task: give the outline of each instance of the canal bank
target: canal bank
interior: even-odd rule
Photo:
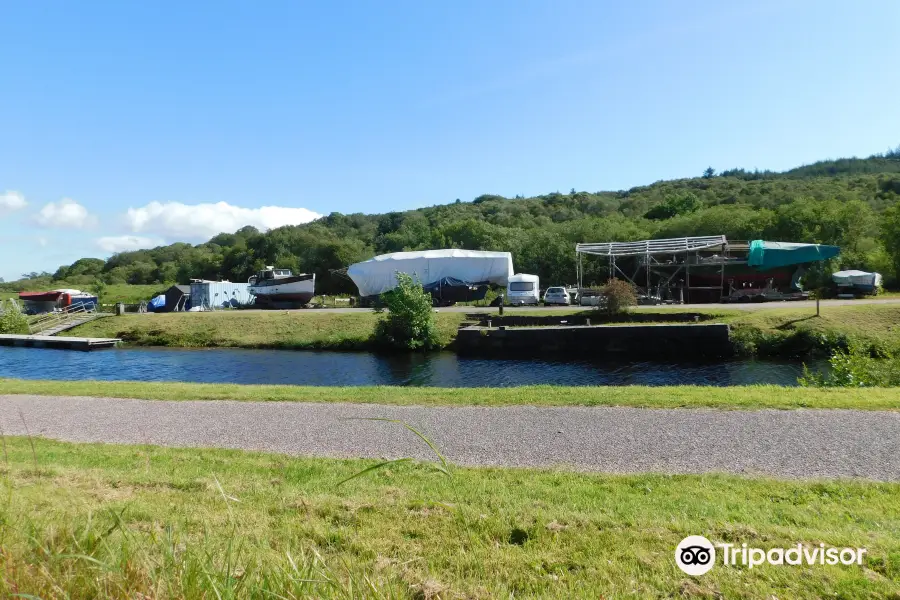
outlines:
[[[204,313],[131,314],[97,321],[80,326],[72,331],[72,336],[121,338],[127,346],[155,346],[189,348],[260,348],[306,350],[372,351],[378,349],[372,338],[376,324],[382,316],[370,311],[343,312],[294,311],[219,311]],[[821,316],[816,316],[815,307],[780,305],[750,310],[732,310],[719,307],[704,310],[663,307],[636,310],[621,318],[630,323],[684,323],[685,315],[698,316],[698,323],[716,322],[730,325],[733,351],[740,356],[792,357],[824,356],[854,340],[871,347],[892,352],[900,347],[900,304],[827,305],[822,304]],[[468,319],[464,311],[438,311],[435,315],[440,347],[452,350],[459,329],[465,323],[476,325],[480,320]],[[548,315],[575,323],[580,319],[591,319],[595,326],[605,319],[601,312],[572,309],[543,311],[506,309],[504,318],[513,318]],[[498,314],[495,310],[484,315],[496,320]]]
[[[325,386],[209,384],[199,383],[77,380],[59,381],[11,379],[0,379],[0,395],[83,396],[181,401],[188,400],[282,401],[289,402],[440,406],[624,406],[639,408],[703,408],[727,410],[789,409],[810,409],[900,410],[900,390],[893,388],[821,388],[756,385],[719,387],[705,386],[571,386],[539,385],[516,387],[464,388],[374,386],[349,387]]]

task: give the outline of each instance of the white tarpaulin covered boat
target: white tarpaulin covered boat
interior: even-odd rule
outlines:
[[[407,273],[418,281],[437,298],[442,298],[446,301],[460,301],[461,298],[450,298],[450,290],[482,288],[486,291],[488,283],[506,287],[508,278],[514,273],[511,254],[506,252],[478,251],[455,249],[444,249],[410,252],[399,252],[377,256],[369,260],[351,265],[346,272],[358,288],[361,296],[366,297],[379,295],[396,287],[397,283],[396,272]]]
[[[833,273],[831,278],[839,288],[848,288],[857,290],[866,293],[870,293],[875,292],[882,283],[882,278],[881,274],[872,272],[866,272],[858,270],[846,270]]]

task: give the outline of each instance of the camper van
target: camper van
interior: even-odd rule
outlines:
[[[507,294],[507,304],[512,305],[538,305],[540,300],[539,285],[539,277],[536,275],[524,274],[516,274],[508,277]]]

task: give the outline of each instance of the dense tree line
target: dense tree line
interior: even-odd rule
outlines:
[[[280,227],[263,233],[250,226],[233,233],[221,233],[202,245],[179,243],[153,249],[119,253],[106,260],[84,258],[51,274],[54,281],[85,283],[100,278],[108,283],[161,284],[198,278],[244,280],[267,264],[300,272],[316,272],[319,293],[354,293],[353,283],[333,271],[381,253],[434,248],[457,248],[512,251],[516,271],[538,274],[547,285],[576,282],[574,243],[721,234],[733,240],[761,239],[836,244],[842,248],[839,266],[881,271],[891,285],[900,269],[900,148],[865,159],[845,159],[822,162],[779,173],[731,169],[717,174],[711,167],[700,177],[660,182],[617,192],[557,192],[529,198],[482,195],[471,201],[376,215],[333,213],[308,225]],[[586,277],[602,281],[598,263]]]

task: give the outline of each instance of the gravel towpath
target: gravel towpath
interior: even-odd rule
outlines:
[[[196,401],[172,402],[106,398],[0,395],[0,428],[7,435],[33,434],[61,440],[189,447],[217,447],[267,451],[302,456],[395,458],[405,456],[434,458],[422,441],[399,424],[360,419],[371,418],[401,419],[428,435],[452,463],[468,465],[538,466],[615,473],[663,472],[668,473],[726,472],[792,478],[826,478],[849,477],[900,482],[900,412],[854,411],[850,410],[734,411],[600,407],[423,407],[275,402]]]

